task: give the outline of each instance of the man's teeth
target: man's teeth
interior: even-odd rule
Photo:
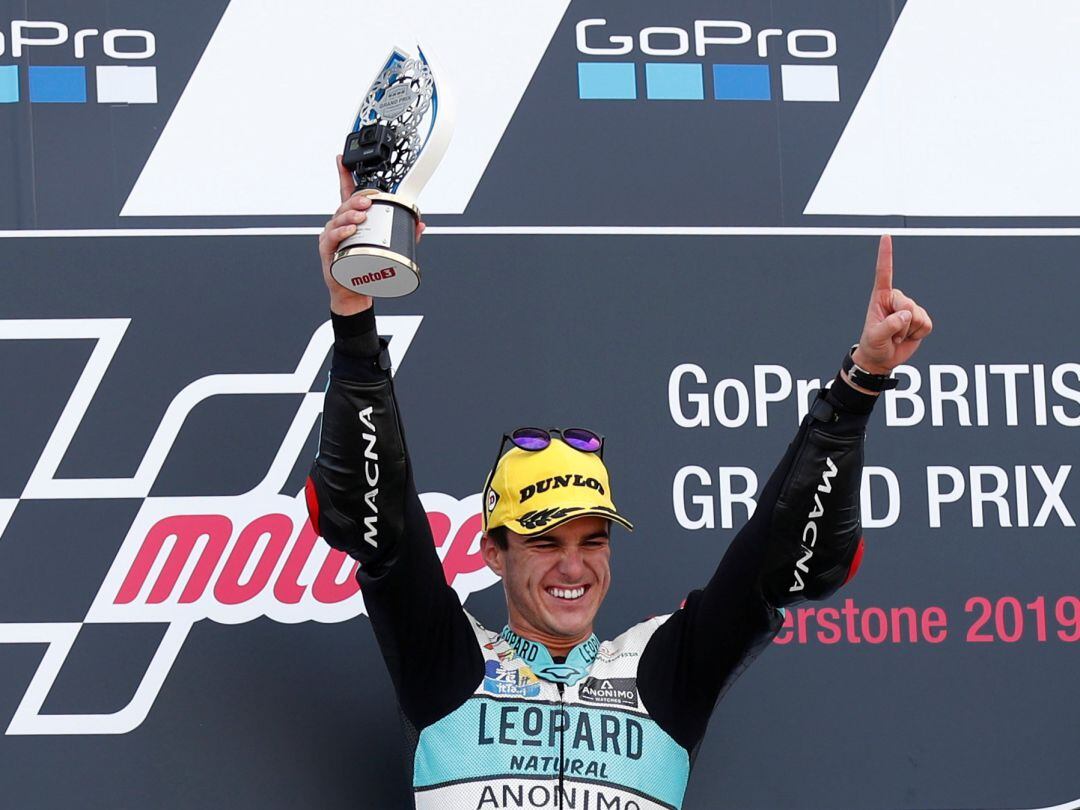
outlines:
[[[553,596],[559,598],[572,600],[580,598],[585,592],[584,586],[572,589],[554,588],[547,588],[547,592]]]

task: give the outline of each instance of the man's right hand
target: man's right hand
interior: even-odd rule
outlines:
[[[371,297],[350,291],[334,280],[330,273],[330,267],[340,243],[356,232],[357,226],[366,220],[366,212],[372,202],[367,196],[354,193],[356,184],[349,170],[344,167],[341,154],[336,156],[341,203],[334,215],[326,224],[319,238],[319,252],[324,280],[330,294],[330,310],[339,315],[352,315],[370,308],[373,302]],[[418,242],[426,226],[422,222],[417,225],[416,237]]]

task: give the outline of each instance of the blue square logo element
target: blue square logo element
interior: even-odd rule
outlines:
[[[714,99],[719,100],[767,100],[771,98],[770,78],[768,65],[724,64],[713,64]]]
[[[579,99],[637,99],[635,67],[635,63],[598,63],[580,62],[578,68]]]
[[[704,100],[702,66],[698,64],[680,63],[646,63],[647,98],[662,100]]]
[[[61,103],[86,103],[86,87],[85,68],[81,66],[29,66],[30,102]]]
[[[17,64],[16,65],[0,66],[0,103],[13,103],[19,101],[19,91],[18,68]]]

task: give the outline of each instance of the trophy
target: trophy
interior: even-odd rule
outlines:
[[[416,243],[415,232],[421,213],[414,202],[446,151],[453,127],[452,110],[444,90],[438,86],[428,60],[418,46],[418,57],[395,47],[365,96],[343,150],[343,164],[350,170],[357,185],[355,193],[370,196],[372,204],[356,232],[341,243],[333,258],[331,274],[338,283],[354,292],[375,297],[401,297],[414,291],[420,283],[420,271],[415,260]]]

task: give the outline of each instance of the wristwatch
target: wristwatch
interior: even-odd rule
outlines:
[[[880,392],[893,389],[898,386],[899,381],[891,375],[883,375],[873,374],[857,365],[852,357],[859,344],[855,343],[845,355],[842,364],[842,369],[847,375],[852,384],[870,391]]]

